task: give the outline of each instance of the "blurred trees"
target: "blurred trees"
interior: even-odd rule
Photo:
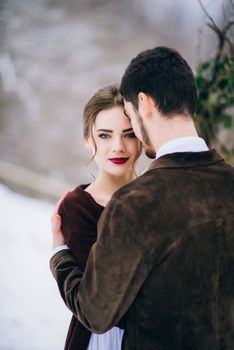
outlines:
[[[233,123],[232,114],[234,110],[234,44],[232,40],[234,21],[234,4],[232,0],[228,0],[223,2],[224,23],[221,27],[217,25],[212,17],[208,13],[201,0],[198,0],[208,19],[207,25],[216,35],[218,44],[216,51],[213,57],[198,65],[196,75],[196,82],[199,94],[195,120],[201,136],[205,139],[208,145],[217,147],[228,160],[234,161],[234,146],[226,144],[219,138],[220,130],[224,128],[231,129]]]

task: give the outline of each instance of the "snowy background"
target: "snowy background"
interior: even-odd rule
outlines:
[[[71,316],[59,295],[56,284],[49,269],[49,261],[51,250],[50,218],[52,214],[54,205],[45,201],[25,197],[15,193],[0,184],[0,203],[1,223],[0,236],[1,252],[0,259],[1,273],[0,300],[0,350],[62,350]]]

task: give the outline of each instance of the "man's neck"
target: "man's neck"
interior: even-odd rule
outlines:
[[[161,119],[156,123],[157,125],[150,127],[150,138],[156,152],[158,151],[158,149],[168,142],[178,138],[187,137],[199,137],[195,127],[193,120],[189,118],[178,117],[174,117],[170,119],[159,118]]]

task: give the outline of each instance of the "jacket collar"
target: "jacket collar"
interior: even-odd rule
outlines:
[[[182,168],[191,167],[196,167],[213,164],[214,164],[224,160],[223,159],[215,149],[212,149],[208,151],[198,152],[179,152],[175,153],[167,154],[155,160],[151,163],[149,167],[146,171],[147,172],[154,169],[165,168],[179,168],[184,167]]]

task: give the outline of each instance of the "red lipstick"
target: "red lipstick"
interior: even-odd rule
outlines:
[[[127,162],[129,158],[125,158],[121,157],[122,158],[111,158],[110,160],[115,164],[123,164]]]

